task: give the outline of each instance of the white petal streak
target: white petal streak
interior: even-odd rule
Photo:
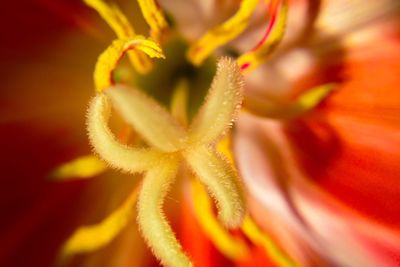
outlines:
[[[157,163],[161,153],[153,150],[145,149],[134,149],[117,141],[107,125],[111,110],[109,101],[107,96],[103,94],[97,94],[90,104],[87,117],[87,128],[91,145],[101,158],[108,162],[111,166],[131,173],[142,172]]]
[[[219,60],[217,68],[217,72],[215,76],[205,102],[194,120],[189,131],[190,138],[190,142],[197,143],[209,143],[215,141],[217,138],[222,136],[231,125],[241,104],[243,96],[242,97],[243,79],[239,67],[236,62],[229,58],[224,57]]]
[[[172,116],[154,100],[140,91],[136,89],[120,85],[117,85],[106,90],[105,92],[111,99],[115,107],[129,124],[152,146],[166,152],[172,152],[178,150],[184,142],[186,138],[186,132]]]

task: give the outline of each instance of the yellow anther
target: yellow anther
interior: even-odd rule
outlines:
[[[288,5],[287,0],[282,0],[278,12],[273,12],[268,27],[266,34],[262,39],[257,46],[250,51],[240,56],[237,60],[241,68],[243,73],[251,71],[258,67],[261,64],[265,63],[269,56],[275,49],[279,43],[282,39],[284,35],[286,25],[288,10]]]
[[[295,267],[299,265],[290,258],[286,253],[282,251],[272,238],[267,235],[262,231],[259,228],[253,220],[247,215],[244,220],[241,228],[246,236],[255,244],[260,245],[263,247],[271,259],[275,262],[277,266],[284,267]]]
[[[158,3],[154,0],[138,0],[138,2],[144,17],[151,30],[151,37],[158,41],[160,41],[162,32],[168,27],[168,24]]]
[[[96,90],[100,92],[107,88],[113,84],[113,72],[119,62],[128,50],[140,51],[143,52],[152,58],[164,58],[164,56],[160,47],[160,46],[153,41],[146,39],[142,36],[138,35],[131,39],[115,40],[99,57],[96,64],[94,74],[94,78]]]
[[[107,244],[125,227],[132,218],[134,209],[138,194],[138,190],[136,188],[120,207],[98,224],[82,227],[75,231],[75,232],[63,246],[62,253],[64,258],[76,253],[90,252],[100,248]]]
[[[117,5],[113,4],[108,4],[101,0],[83,0],[86,4],[96,10],[100,15],[112,29],[115,33],[118,39],[130,39],[135,37],[136,35],[133,27]],[[152,64],[150,60],[140,51],[130,51],[128,54],[131,62],[136,71],[140,73],[144,73],[148,72],[151,68]]]
[[[107,164],[95,156],[91,155],[87,155],[85,156],[79,157],[71,161],[65,163],[58,167],[51,173],[51,177],[57,180],[82,179],[90,178],[103,172],[107,169]]]
[[[203,186],[197,181],[193,180],[192,183],[192,192],[194,196],[194,208],[196,216],[202,228],[205,232],[207,236],[219,250],[222,253],[228,258],[232,260],[244,260],[251,255],[249,249],[244,241],[234,236],[224,227],[220,223],[217,219],[213,212],[212,204]]]
[[[134,37],[135,33],[134,29],[126,17],[119,8],[119,7],[114,4],[108,4],[101,0],[83,0],[86,4],[96,10],[100,15],[109,25],[118,37],[119,38],[125,38]]]
[[[187,112],[188,110],[188,98],[189,90],[188,85],[189,87],[187,80],[180,80],[177,84],[174,90],[171,101],[170,110],[171,108],[171,113],[182,125],[186,127],[188,124]]]
[[[257,114],[261,116],[278,119],[290,119],[298,116],[313,109],[325,99],[335,88],[334,83],[317,86],[308,90],[302,94],[293,101],[289,103],[279,103],[272,105],[264,103],[263,100],[253,99],[247,99],[247,107],[251,113]]]
[[[240,7],[236,14],[228,20],[222,24],[214,28],[209,31],[190,47],[187,55],[189,60],[195,65],[200,65],[214,50],[223,45],[227,43],[235,38],[247,28],[249,21],[257,6],[259,0],[242,0]]]

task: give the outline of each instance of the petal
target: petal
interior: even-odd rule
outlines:
[[[148,55],[149,57],[154,58],[164,58],[162,51],[158,44],[150,40],[145,39],[143,36],[136,35],[138,36],[133,37],[130,39],[116,40],[99,56],[95,66],[94,77],[95,84],[96,90],[100,92],[114,83],[113,80],[113,72],[116,67],[118,63],[128,51],[141,51]]]
[[[184,154],[185,159],[192,170],[201,182],[206,186],[208,191],[213,197],[216,200],[220,219],[223,224],[228,227],[238,227],[242,222],[245,212],[245,207],[239,183],[239,179],[236,172],[226,159],[214,151],[210,151],[207,147],[198,147],[186,151]]]
[[[326,36],[341,36],[365,26],[367,24],[371,24],[382,18],[386,18],[399,12],[400,4],[398,0],[385,0],[379,1],[367,0],[369,1],[361,0],[355,0],[350,2],[345,0],[338,0],[336,1],[327,1],[322,4],[321,7],[320,13],[315,23],[315,28],[320,31],[326,33]]]
[[[222,24],[210,30],[199,40],[192,45],[189,50],[187,55],[189,59],[192,63],[196,65],[200,65],[214,50],[232,40],[245,30],[247,28],[249,21],[257,6],[259,0],[243,0],[236,14],[228,20]]]
[[[191,42],[200,37],[203,33],[207,31],[210,25],[215,25],[221,22],[225,18],[232,15],[237,9],[240,3],[237,1],[227,1],[205,0],[201,1],[195,0],[176,0],[172,1],[168,0],[159,0],[160,5],[172,16],[175,25],[178,32],[188,40]]]
[[[354,209],[385,224],[400,227],[400,206],[391,204],[400,202],[400,184],[398,179],[400,170],[400,116],[400,89],[400,34],[397,27],[393,33],[378,25],[378,27],[372,31],[359,42],[356,47],[352,47],[346,59],[340,66],[346,79],[339,83],[336,90],[324,103],[308,115],[293,122],[286,129],[286,133],[295,152],[296,158],[305,172],[319,186]],[[380,40],[380,46],[376,45],[376,40]]]
[[[144,179],[139,196],[138,205],[138,222],[141,231],[147,243],[153,252],[163,265],[170,266],[192,266],[190,260],[183,252],[181,246],[177,240],[170,226],[166,220],[162,208],[164,200],[170,186],[175,179],[176,174],[178,170],[178,158],[173,156],[169,156],[159,162],[158,167],[149,170]]]
[[[348,208],[332,196],[319,189],[315,183],[310,180],[299,169],[284,133],[284,127],[279,123],[246,115],[240,118],[237,138],[235,142],[236,155],[239,167],[252,199],[256,201],[260,208],[253,204],[253,214],[264,227],[272,230],[290,251],[293,256],[307,266],[311,265],[305,248],[309,246],[331,265],[348,266],[396,266],[395,259],[399,254],[400,235],[398,229],[393,228],[366,217]],[[264,220],[266,214],[276,217],[275,221],[268,221]],[[281,231],[283,226],[285,232]]]
[[[142,172],[146,170],[157,163],[162,153],[153,150],[143,149],[134,149],[117,141],[110,130],[107,126],[108,119],[110,114],[110,104],[107,96],[103,94],[98,94],[91,103],[89,108],[87,125],[90,141],[96,152],[113,167],[132,173],[138,172]]]
[[[96,250],[106,245],[114,239],[118,234],[128,223],[132,217],[133,207],[137,198],[137,190],[134,190],[121,207],[116,210],[100,223],[94,225],[82,227],[76,230],[74,234],[68,239],[62,249],[62,256],[61,260],[65,259],[73,254],[89,252]]]
[[[114,4],[108,4],[102,0],[83,0],[86,4],[96,10],[107,23],[113,30],[119,39],[125,39],[134,38],[136,35],[133,27],[118,6]],[[145,73],[149,71],[151,67],[151,63],[148,59],[142,52],[138,51],[129,51],[129,57],[135,69],[140,73]]]
[[[205,102],[194,119],[189,131],[190,143],[209,143],[214,141],[223,135],[229,126],[231,126],[234,118],[241,105],[242,99],[242,90],[243,86],[242,77],[238,66],[232,59],[226,58],[221,58],[218,63],[218,68]]]
[[[57,180],[66,180],[80,178],[91,178],[103,172],[107,169],[107,165],[103,161],[92,155],[85,155],[87,156],[82,156],[75,159],[71,161],[65,163],[59,166],[51,173],[51,177]]]
[[[106,90],[106,94],[110,97],[113,102],[115,107],[126,121],[134,127],[139,134],[151,145],[163,151],[175,151],[182,147],[186,139],[186,132],[172,116],[154,100],[137,89],[125,87],[126,86],[117,85]]]
[[[75,154],[80,152],[81,148],[77,145],[85,141],[77,141],[76,137],[72,137],[74,129],[61,124],[57,125],[57,120],[52,124],[48,117],[42,115],[39,119],[33,119],[7,123],[3,122],[0,125],[0,142],[2,149],[0,166],[3,179],[0,179],[0,191],[2,207],[0,258],[0,266],[24,266],[27,259],[32,266],[51,266],[60,246],[68,234],[77,224],[82,223],[82,215],[88,212],[80,200],[85,196],[87,187],[85,182],[77,183],[56,183],[46,178],[49,172],[62,161],[64,156],[71,152]],[[102,195],[96,195],[96,200],[101,199]]]

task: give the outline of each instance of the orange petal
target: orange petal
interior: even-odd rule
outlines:
[[[354,264],[362,266],[396,266],[393,256],[400,255],[400,231],[388,225],[381,224],[350,209],[344,203],[339,201],[319,188],[316,183],[310,181],[298,167],[288,142],[285,138],[283,125],[273,121],[245,115],[238,122],[237,134],[235,142],[236,156],[240,171],[251,196],[259,202],[259,206],[268,213],[276,216],[277,223],[257,220],[265,227],[272,227],[274,233],[278,234],[285,247],[290,248],[289,253],[308,266],[310,258],[306,250],[302,249],[304,243],[320,255],[328,264],[349,265]],[[282,224],[291,232],[283,232],[279,230]],[[257,216],[258,211],[253,204],[253,214]],[[353,177],[347,176],[349,182]],[[372,249],[379,246],[380,250]],[[323,159],[320,155],[317,159]],[[341,239],[336,238],[341,235]]]

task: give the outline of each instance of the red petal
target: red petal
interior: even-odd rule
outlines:
[[[338,85],[337,92],[327,99],[326,103],[305,118],[288,124],[287,133],[297,154],[297,158],[302,164],[304,169],[313,180],[333,195],[353,208],[370,217],[400,228],[400,206],[392,203],[400,203],[400,184],[399,180],[400,164],[400,34],[381,40],[378,48],[374,43],[363,47],[369,52],[360,56],[355,51],[342,65],[342,72],[346,78],[343,82]]]

